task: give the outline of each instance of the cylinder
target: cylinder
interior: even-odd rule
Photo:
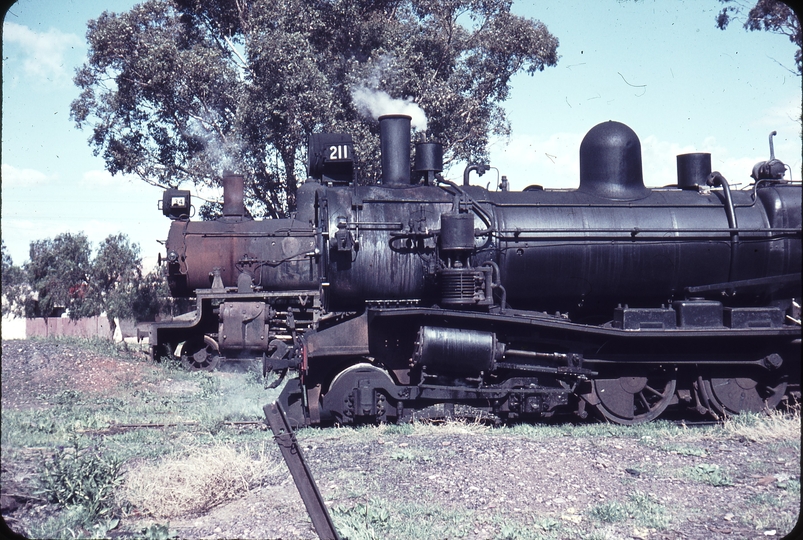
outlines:
[[[422,326],[417,337],[418,348],[415,354],[414,360],[425,367],[429,374],[446,374],[462,376],[477,376],[482,372],[492,371],[497,357],[499,347],[494,333],[471,330]]]
[[[689,153],[677,155],[677,177],[678,187],[685,189],[696,189],[700,186],[705,186],[708,177],[712,171],[711,166],[711,153]]]
[[[244,200],[244,177],[241,175],[225,172],[222,180],[224,192],[223,213],[223,217],[242,217],[245,215]]]
[[[380,129],[382,176],[382,183],[387,186],[410,186],[411,117],[406,115],[386,115],[379,117]]]

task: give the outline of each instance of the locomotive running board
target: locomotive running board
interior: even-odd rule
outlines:
[[[274,439],[279,447],[283,458],[291,474],[309,515],[316,532],[321,540],[340,540],[336,530],[309,468],[304,458],[302,450],[298,443],[281,404],[278,401],[267,405],[263,408],[267,421],[274,435]]]
[[[397,317],[413,317],[423,321],[432,316],[440,321],[449,318],[456,320],[502,323],[546,330],[558,330],[604,338],[649,339],[660,337],[684,338],[767,337],[793,337],[801,335],[799,326],[734,328],[724,327],[684,327],[665,329],[642,328],[638,329],[625,329],[608,326],[587,325],[566,320],[558,317],[532,312],[510,310],[491,312],[468,311],[427,307],[423,308],[381,308],[371,308],[367,309],[369,325],[377,319]]]

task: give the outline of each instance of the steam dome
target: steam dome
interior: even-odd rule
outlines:
[[[628,200],[644,198],[649,194],[649,189],[645,188],[643,180],[640,142],[635,132],[625,124],[609,120],[594,127],[585,136],[580,147],[580,191],[611,199]]]

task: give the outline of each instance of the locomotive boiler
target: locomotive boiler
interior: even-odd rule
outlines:
[[[197,299],[194,313],[152,325],[149,336],[153,358],[176,355],[190,369],[213,369],[222,359],[261,358],[265,371],[299,374],[286,382],[280,398],[294,425],[398,421],[436,404],[461,405],[504,419],[544,418],[565,410],[585,419],[590,410],[608,421],[626,424],[652,420],[671,407],[716,417],[740,411],[777,407],[788,393],[800,395],[801,183],[785,179],[785,165],[772,156],[755,166],[750,187],[738,190],[712,168],[710,153],[677,155],[677,184],[660,188],[644,187],[639,137],[626,125],[611,121],[592,127],[581,143],[579,188],[555,190],[533,185],[520,192],[471,185],[471,173],[484,173],[486,165],[468,165],[460,183],[443,178],[442,147],[434,142],[417,142],[412,160],[409,116],[391,115],[380,118],[382,181],[380,185],[360,186],[355,176],[352,138],[345,134],[315,134],[310,137],[308,180],[297,190],[297,211],[287,219],[253,220],[244,212],[242,176],[225,175],[223,216],[215,221],[190,221],[190,192],[167,189],[162,202],[163,213],[172,219],[164,260],[172,295]]]

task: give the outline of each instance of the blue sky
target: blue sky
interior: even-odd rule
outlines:
[[[722,5],[716,0],[554,0],[538,2],[514,2],[514,12],[541,20],[560,41],[558,65],[532,76],[516,76],[507,108],[512,128],[511,140],[494,142],[491,163],[510,178],[514,190],[536,183],[549,187],[575,187],[579,184],[578,145],[587,131],[600,122],[615,120],[628,124],[641,138],[645,183],[655,186],[674,183],[676,154],[697,151],[712,152],[712,165],[732,183],[747,185],[753,164],[769,157],[768,133],[776,129],[775,155],[792,167],[794,178],[800,180],[801,158],[800,123],[801,79],[792,73],[795,47],[784,37],[761,32],[745,32],[737,21],[725,32],[716,29],[714,19]],[[5,16],[3,31],[2,182],[2,237],[16,265],[28,259],[29,242],[67,232],[85,232],[96,246],[107,235],[125,232],[141,249],[146,265],[152,265],[170,223],[155,207],[161,191],[135,178],[111,177],[87,144],[88,132],[78,131],[69,118],[69,104],[79,93],[70,80],[86,55],[86,22],[104,11],[125,11],[137,3],[130,0],[20,0]],[[454,168],[449,175],[458,178],[462,169]]]

